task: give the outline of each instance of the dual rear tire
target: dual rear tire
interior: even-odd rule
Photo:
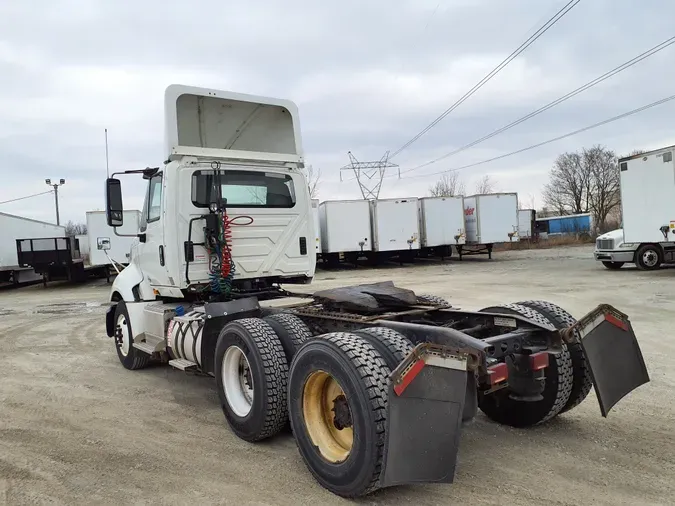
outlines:
[[[220,333],[215,354],[215,376],[223,412],[234,433],[246,441],[259,441],[279,433],[289,420],[299,451],[309,470],[324,487],[341,496],[356,497],[372,491],[378,487],[382,468],[386,423],[386,411],[389,374],[407,355],[413,346],[404,336],[388,328],[368,328],[352,333],[336,332],[313,338],[302,322],[293,315],[275,315],[264,319],[242,319],[227,324]]]
[[[516,427],[524,427],[539,424],[547,421],[561,413],[571,410],[584,400],[592,387],[592,377],[582,348],[577,336],[575,342],[562,345],[561,351],[549,354],[549,365],[544,372],[544,388],[541,399],[537,401],[526,401],[513,398],[508,388],[486,395],[479,395],[478,403],[481,410],[491,419],[499,423]],[[526,317],[538,323],[551,325],[558,330],[573,325],[576,321],[571,315],[558,306],[544,301],[524,301],[514,304],[508,304],[486,308],[480,311]]]

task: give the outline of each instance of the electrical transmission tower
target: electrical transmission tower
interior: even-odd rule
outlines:
[[[358,161],[351,152],[348,152],[350,163],[340,169],[341,180],[342,182],[342,171],[353,171],[360,188],[362,195],[365,200],[372,199],[378,199],[386,169],[391,168],[399,168],[397,164],[389,162],[389,151],[387,151],[380,160],[376,161],[362,162]],[[399,170],[399,178],[400,176],[400,169]]]

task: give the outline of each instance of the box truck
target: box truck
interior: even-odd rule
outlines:
[[[370,201],[372,231],[373,241],[373,252],[383,253],[387,256],[394,253],[410,257],[412,252],[420,249],[418,209],[418,198],[405,198],[401,199],[382,199]]]
[[[38,280],[42,278],[29,266],[21,266],[18,260],[16,240],[22,237],[29,236],[51,238],[65,236],[65,227],[49,223],[0,212],[0,283],[12,283],[16,284]]]
[[[322,258],[329,264],[338,263],[342,254],[347,261],[355,262],[361,254],[372,250],[372,236],[370,220],[370,206],[368,200],[338,200],[334,201],[325,201],[319,204],[319,215]]]
[[[423,197],[418,200],[418,211],[419,215],[421,248],[424,255],[433,254],[439,256],[450,256],[452,252],[452,245],[463,245],[466,241],[464,210],[464,200],[462,196],[449,196],[447,197]]]
[[[516,193],[475,194],[464,198],[464,205],[466,229],[466,245],[457,247],[460,258],[464,255],[475,254],[487,254],[490,259],[494,243],[511,242],[518,242],[518,197]]]
[[[118,229],[118,233],[127,237],[116,235],[114,229],[107,224],[105,211],[90,211],[86,213],[88,245],[88,263],[94,266],[111,264],[111,260],[118,264],[128,264],[131,246],[133,242],[138,240],[136,236],[139,232],[141,211],[135,210],[124,211],[124,225]]]
[[[621,206],[623,222],[622,229],[609,232],[597,238],[594,255],[596,260],[602,262],[608,269],[617,269],[628,263],[634,263],[640,270],[651,270],[658,269],[662,263],[675,263],[675,200],[672,196],[675,192],[675,146],[663,148],[619,159]]]

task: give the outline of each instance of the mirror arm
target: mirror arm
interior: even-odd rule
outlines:
[[[112,227],[115,235],[116,235],[119,237],[139,237],[142,235],[146,235],[144,234],[121,234],[117,232],[117,228],[119,227]]]

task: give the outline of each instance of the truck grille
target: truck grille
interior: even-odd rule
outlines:
[[[614,243],[613,239],[597,239],[596,244],[596,248],[599,250],[610,250],[614,249]]]

